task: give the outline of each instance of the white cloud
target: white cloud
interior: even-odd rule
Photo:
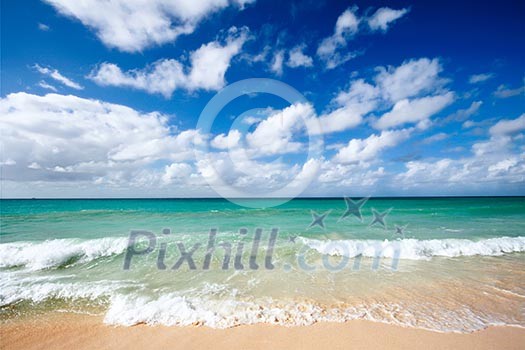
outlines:
[[[0,165],[16,165],[16,161],[13,160],[9,158],[8,158],[4,161],[0,161]]]
[[[419,123],[427,121],[429,117],[437,113],[454,101],[454,95],[451,91],[446,94],[419,98],[411,100],[405,99],[400,101],[395,104],[392,110],[382,115],[377,121],[373,123],[373,127],[377,129],[386,129],[391,128],[409,123]],[[419,125],[424,128],[428,125],[424,123]]]
[[[428,159],[420,161],[414,161],[406,163],[406,171],[396,176],[394,180],[404,189],[423,189],[428,194],[436,193],[443,194],[472,193],[486,192],[490,190],[502,194],[501,189],[512,189],[513,184],[525,182],[525,155],[519,148],[519,137],[512,137],[508,135],[523,129],[518,124],[525,114],[516,119],[500,121],[491,128],[491,137],[487,140],[474,143],[471,148],[472,155],[457,159]],[[432,187],[439,183],[439,192]]]
[[[83,88],[82,86],[62,75],[58,70],[40,66],[41,65],[35,64],[34,67],[38,72],[51,78],[71,88],[78,90],[82,90]]]
[[[458,159],[451,159],[447,158],[436,160],[414,161],[406,163],[406,171],[395,178],[401,190],[422,188],[427,194],[464,194],[470,191],[487,193],[488,190],[499,191],[503,188],[525,181],[525,158],[523,154],[517,155],[493,154],[489,156],[475,156]]]
[[[424,144],[430,144],[436,142],[441,141],[449,137],[449,135],[443,132],[440,132],[424,139],[422,142]]]
[[[508,172],[509,170],[517,165],[519,161],[517,157],[511,157],[513,158],[508,158],[489,166],[488,169],[489,173],[493,173]]]
[[[271,155],[297,152],[302,149],[302,145],[299,141],[294,141],[293,137],[298,134],[300,130],[304,129],[311,119],[315,117],[315,112],[311,104],[306,104],[298,103],[290,106],[282,110],[274,112],[270,116],[259,123],[253,132],[247,134],[246,139],[253,152],[259,155]]]
[[[303,176],[316,169],[309,163],[304,166],[280,159],[270,162],[250,159],[269,154],[281,154],[295,151],[303,145],[295,139],[298,130],[304,127],[303,116],[313,113],[310,105],[294,105],[281,111],[277,111],[258,124],[254,131],[248,134],[246,157],[242,157],[240,147],[234,147],[231,153],[217,152],[210,156],[211,162],[195,164],[196,145],[203,144],[205,138],[193,129],[177,132],[169,126],[168,117],[158,112],[142,113],[128,107],[69,95],[50,94],[39,96],[21,92],[11,94],[0,100],[0,126],[2,133],[0,144],[5,161],[2,165],[3,184],[8,183],[9,194],[33,193],[29,196],[38,196],[46,192],[48,196],[97,195],[108,196],[121,194],[134,195],[165,196],[168,192],[178,196],[213,195],[203,177],[204,172],[216,172],[224,180],[246,189],[277,189],[297,176]],[[237,143],[241,134],[232,130],[227,136],[221,135],[211,140],[214,146],[224,147],[230,142]],[[33,184],[29,192],[22,184],[29,181]],[[275,148],[271,141],[277,144],[281,149]]]
[[[43,81],[43,80],[39,82],[38,85],[43,88],[49,90],[56,92],[58,90],[55,87],[49,84],[45,81]]]
[[[230,65],[231,59],[236,55],[241,52],[241,48],[248,39],[248,28],[244,27],[240,29],[232,27],[229,31],[225,46],[215,41],[202,46],[197,50],[191,54],[191,70],[188,76],[189,80],[190,90],[200,88],[207,90],[217,90],[221,88],[225,85],[225,74]]]
[[[525,85],[521,87],[515,89],[511,89],[504,85],[500,85],[494,93],[494,95],[498,98],[507,98],[525,94]]]
[[[287,65],[292,68],[303,67],[312,67],[313,65],[313,60],[311,57],[304,54],[303,51],[305,49],[305,45],[299,45],[290,50]]]
[[[193,169],[189,164],[185,163],[173,163],[166,166],[164,172],[162,176],[162,181],[166,184],[170,184],[177,180],[183,181],[192,174]]]
[[[483,82],[490,79],[494,77],[494,74],[492,73],[483,73],[479,74],[471,75],[469,78],[469,83],[471,84],[475,84]]]
[[[283,72],[284,50],[280,50],[275,53],[273,57],[272,63],[270,67],[270,70],[276,74],[277,76],[281,76]]]
[[[77,19],[84,25],[94,30],[99,39],[107,46],[128,52],[137,52],[149,47],[163,44],[174,41],[180,35],[192,33],[200,21],[211,14],[232,5],[242,8],[248,3],[253,2],[248,0],[180,0],[176,1],[162,0],[114,0],[110,1],[100,0],[71,1],[67,0],[43,0],[51,5],[61,14]]]
[[[4,180],[29,181],[66,181],[133,182],[134,176],[161,160],[179,162],[193,158],[192,146],[200,134],[193,130],[188,130],[175,134],[168,125],[168,118],[160,113],[141,113],[128,107],[69,95],[49,94],[41,96],[21,92],[8,95],[0,101],[0,126],[2,130],[1,148],[6,157],[15,161],[16,165],[3,168]]]
[[[227,135],[223,134],[218,135],[211,141],[211,145],[216,148],[218,149],[222,149],[235,148],[239,143],[241,139],[241,133],[237,130],[233,129],[235,130],[230,130],[228,134]]]
[[[357,33],[360,20],[357,17],[355,13],[357,10],[356,6],[355,8],[345,10],[338,18],[336,23],[334,32],[334,36],[344,36],[348,34],[352,35],[353,34]]]
[[[400,129],[402,130],[388,131],[384,131],[379,135],[374,134],[365,139],[353,139],[348,142],[348,145],[338,151],[334,158],[335,162],[347,163],[378,160],[377,158],[384,149],[393,147],[405,140],[410,136],[412,130],[408,129]]]
[[[478,157],[491,158],[497,158],[501,155],[508,153],[509,147],[512,143],[512,138],[508,136],[504,135],[493,135],[488,140],[475,143],[472,146],[472,151],[474,155]]]
[[[348,91],[342,91],[332,100],[331,109],[322,114],[319,119],[323,133],[343,131],[361,124],[365,116],[376,110],[392,109],[373,123],[377,129],[384,129],[407,123],[418,123],[418,127],[422,129],[429,126],[429,118],[454,101],[454,94],[443,87],[447,81],[440,77],[441,65],[437,59],[422,58],[406,61],[397,67],[376,67],[377,74],[373,79],[375,86],[362,79],[358,79],[351,82]],[[420,97],[418,98],[408,99],[408,97]]]
[[[440,77],[442,70],[441,64],[438,59],[419,58],[406,61],[398,67],[387,66],[387,68],[377,67],[378,73],[375,78],[376,84],[380,87],[385,99],[396,102],[406,98],[415,96],[423,93],[434,92],[442,87],[448,81]]]
[[[383,7],[378,9],[371,17],[367,19],[367,23],[372,31],[380,30],[386,32],[388,29],[390,24],[402,17],[407,13],[408,13],[408,9],[395,10],[387,7]]]
[[[263,50],[257,54],[250,54],[246,53],[242,55],[242,59],[246,61],[249,64],[257,63],[258,62],[265,62],[271,50],[271,46],[267,45],[263,48]]]
[[[159,93],[168,99],[176,89],[184,85],[188,82],[181,63],[173,59],[161,59],[141,70],[134,69],[124,73],[116,64],[110,63],[103,63],[96,69],[91,72],[88,78],[100,85],[105,86],[117,86],[130,87],[146,91],[150,93]]]
[[[214,41],[203,45],[198,49],[190,54],[191,67],[188,73],[185,72],[185,67],[178,61],[174,59],[162,59],[155,62],[151,65],[140,70],[136,69],[124,72],[117,65],[110,63],[104,63],[90,73],[89,78],[102,86],[123,86],[161,94],[168,99],[175,90],[181,88],[191,91],[199,89],[210,90],[218,90],[225,85],[225,74],[230,65],[232,58],[240,52],[243,45],[248,39],[248,29],[244,27],[240,29],[233,27],[229,31],[224,44]]]
[[[367,83],[364,80],[360,79],[352,82],[348,90],[339,93],[332,102],[337,108],[320,116],[319,121],[321,125],[321,132],[326,133],[337,132],[352,128],[362,123],[363,116],[371,112],[378,105],[379,91],[377,88]]]
[[[195,129],[177,132],[169,126],[168,117],[159,113],[142,113],[128,107],[79,97],[54,94],[39,96],[20,92],[8,95],[0,101],[0,126],[2,133],[0,144],[4,159],[2,165],[4,195],[52,196],[93,195],[109,196],[114,195],[184,196],[213,195],[203,178],[206,172],[249,193],[278,189],[297,176],[305,176],[320,167],[320,171],[307,194],[332,195],[360,186],[360,190],[396,193],[424,193],[428,194],[463,193],[468,189],[476,187],[484,191],[495,188],[514,188],[525,179],[525,156],[522,145],[524,114],[515,119],[501,120],[490,129],[490,138],[471,145],[472,156],[456,159],[426,159],[406,163],[406,171],[396,176],[389,173],[383,154],[409,138],[416,129],[386,130],[362,139],[350,140],[340,148],[331,160],[316,159],[302,165],[280,155],[303,150],[304,124],[315,117],[313,106],[301,103],[272,113],[246,135],[246,149],[242,151],[239,141],[242,136],[236,129],[209,140],[219,150],[229,148],[229,152],[220,151],[212,154],[209,161],[194,162],[195,143],[201,144],[204,138]],[[377,88],[362,81],[334,98],[334,103],[350,105],[373,101],[380,93]],[[441,139],[445,136],[438,133],[429,139]],[[268,161],[267,155],[277,156],[274,161]]]
[[[51,28],[47,25],[43,23],[38,23],[38,29],[42,31],[49,31],[50,29]]]
[[[297,176],[305,176],[310,170],[310,162],[302,166],[295,164],[291,164],[278,159],[272,162],[260,162],[247,158],[239,159],[234,153],[232,161],[232,154],[224,153],[217,153],[205,160],[201,160],[196,163],[196,167],[201,178],[205,178],[207,182],[211,182],[216,186],[222,186],[226,184],[232,187],[240,193],[236,196],[246,196],[252,194],[260,197],[272,191],[281,189],[283,185],[289,183]]]
[[[332,35],[321,40],[317,50],[317,55],[325,64],[325,69],[333,69],[355,57],[362,53],[362,50],[356,50],[350,53],[347,48],[348,42],[352,39],[359,33],[362,21],[367,23],[372,32],[380,30],[386,32],[390,24],[406,14],[409,9],[394,10],[387,7],[378,9],[370,18],[361,19],[357,15],[358,6],[354,6],[344,11],[338,18]]]
[[[490,135],[509,135],[525,130],[525,114],[522,114],[521,116],[515,119],[508,120],[508,119],[501,120],[499,121],[489,129]]]
[[[322,40],[317,50],[317,54],[321,60],[325,62],[327,69],[332,69],[354,57],[356,54],[343,54],[338,51],[347,45],[347,41],[358,32],[360,20],[356,15],[357,7],[346,9],[338,18],[334,29],[334,33],[330,36]]]
[[[468,108],[464,109],[460,109],[445,118],[444,118],[443,122],[445,123],[452,122],[461,122],[476,114],[483,103],[482,101],[475,101],[471,103],[471,104]]]

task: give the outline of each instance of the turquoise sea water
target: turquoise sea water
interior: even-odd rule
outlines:
[[[343,199],[296,199],[276,208],[248,209],[220,199],[1,200],[0,249],[0,315],[5,319],[52,310],[97,313],[104,315],[106,323],[124,325],[140,323],[173,325],[202,324],[212,327],[226,327],[241,324],[263,322],[289,325],[360,318],[443,331],[469,331],[495,324],[525,325],[525,197],[481,198],[371,198],[362,207],[362,221],[352,215],[340,220],[347,207]],[[143,234],[134,246],[138,252],[152,244],[150,253],[132,257],[129,271],[123,268],[131,230],[147,230],[158,236],[154,245]],[[218,230],[209,270],[202,269],[211,228]],[[196,269],[191,269],[186,259],[175,271],[171,268],[182,255],[178,243],[187,251],[199,244],[192,256]],[[262,229],[259,247],[254,256],[258,269],[250,268],[249,262],[256,228]],[[309,227],[312,221],[311,211],[330,214],[324,219],[325,229],[319,226]],[[225,251],[222,243],[231,244],[231,257],[227,269],[223,269]],[[373,222],[373,210],[385,214],[385,225]],[[235,268],[234,261],[240,245],[244,247],[239,258],[244,268]],[[265,259],[272,248],[272,271],[266,268]],[[270,230],[278,228],[273,249],[270,242]],[[167,266],[165,270],[158,268],[159,258]],[[264,208],[265,199],[254,200]],[[162,229],[170,228],[171,234],[163,235]],[[238,232],[242,227],[248,231],[243,235]]]

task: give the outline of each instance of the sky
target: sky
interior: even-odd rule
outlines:
[[[0,127],[2,198],[34,197],[59,198],[125,197],[402,196],[498,195],[525,195],[525,2],[515,1],[484,2],[474,1],[386,1],[144,0],[32,0],[1,2],[1,74]],[[225,105],[212,116],[207,107],[219,100]],[[225,101],[229,90],[236,98]]]

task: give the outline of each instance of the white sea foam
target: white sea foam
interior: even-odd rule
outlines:
[[[270,299],[266,301],[244,301],[233,298],[221,299],[199,298],[182,296],[176,293],[163,295],[156,299],[126,295],[116,295],[112,300],[104,321],[109,324],[129,326],[141,323],[145,323],[149,325],[166,325],[171,326],[202,325],[214,328],[226,328],[241,325],[261,323],[288,325],[308,325],[320,321],[327,320],[326,310],[312,303],[299,303],[295,302],[283,303],[275,303]]]
[[[58,239],[41,242],[17,242],[0,244],[0,268],[18,267],[22,266],[32,271],[58,267],[68,263],[85,263],[103,257],[105,257],[124,252],[127,246],[127,238],[122,238],[109,237],[105,238],[82,241],[73,239]]]
[[[470,332],[494,325],[504,325],[523,326],[523,324],[503,314],[489,315],[475,313],[466,306],[459,306],[454,309],[435,308],[427,305],[388,303],[376,303],[351,306],[346,305],[324,307],[314,302],[292,300],[284,301],[267,300],[245,301],[236,299],[216,300],[205,298],[186,297],[178,294],[165,294],[156,299],[126,295],[117,295],[112,298],[109,309],[103,322],[114,325],[129,326],[138,324],[176,326],[200,325],[215,328],[226,328],[242,325],[263,323],[290,326],[310,325],[319,322],[343,322],[359,319],[443,332]]]
[[[99,281],[88,284],[71,282],[69,283],[46,281],[29,284],[17,283],[11,283],[1,286],[0,297],[0,306],[10,305],[23,300],[39,303],[52,298],[65,300],[86,299],[95,300],[104,297],[109,297],[117,288],[121,287],[120,283],[108,281]]]
[[[314,301],[286,299],[256,298],[239,285],[237,289],[229,284],[203,283],[189,290],[174,291],[171,286],[167,289],[152,289],[131,280],[120,280],[78,281],[75,275],[52,275],[68,271],[40,270],[69,264],[72,258],[78,263],[122,253],[126,248],[127,239],[121,238],[107,238],[87,241],[69,240],[57,240],[38,243],[8,243],[0,245],[0,267],[24,266],[24,269],[12,269],[0,271],[0,306],[13,304],[23,300],[41,302],[51,298],[71,300],[83,299],[100,300],[107,308],[105,323],[128,326],[140,323],[155,325],[188,325],[197,324],[215,328],[225,328],[245,324],[266,323],[290,326],[312,324],[316,322],[342,322],[355,319],[362,319],[447,332],[467,332],[498,324],[525,325],[525,321],[519,315],[514,318],[503,311],[491,314],[483,310],[474,310],[466,303],[455,300],[429,305],[415,303],[381,303],[377,301],[354,305],[321,305]],[[406,239],[397,241],[355,240],[326,241],[302,238],[302,242],[312,249],[324,254],[375,257],[379,251],[381,257],[393,257],[398,246],[401,259],[429,259],[435,256],[452,257],[479,255],[497,255],[525,251],[525,237],[503,237],[475,241],[460,239],[426,240]],[[256,285],[259,281],[255,276],[246,283]],[[508,293],[508,298],[517,298],[521,296]]]
[[[354,257],[358,256],[392,258],[397,257],[401,259],[418,260],[428,260],[435,256],[446,257],[475,256],[473,255],[494,256],[502,255],[506,253],[525,252],[525,237],[507,237],[493,238],[476,241],[464,239],[437,239],[429,240],[407,239],[389,241],[371,240],[321,240],[305,238],[303,237],[301,241],[310,248],[326,255]]]
[[[345,304],[323,305],[313,300],[281,299],[273,299],[269,297],[251,297],[226,284],[205,283],[198,287],[187,290],[175,291],[158,290],[152,295],[145,286],[130,280],[113,281],[108,279],[94,282],[69,282],[70,276],[32,276],[11,271],[2,273],[0,277],[0,306],[11,305],[23,300],[39,303],[52,298],[73,301],[81,299],[93,300],[106,308],[104,322],[113,325],[130,326],[138,324],[176,326],[201,325],[213,328],[226,328],[242,325],[263,323],[290,326],[309,325],[318,322],[343,322],[356,319],[360,319],[445,332],[469,332],[481,329],[491,325],[513,325],[524,326],[525,322],[522,318],[516,319],[504,312],[489,314],[481,310],[472,310],[469,305],[456,300],[449,300],[454,304],[420,304],[416,301],[412,302],[381,302],[377,301],[352,305]]]

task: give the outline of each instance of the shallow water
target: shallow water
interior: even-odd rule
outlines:
[[[277,208],[247,209],[221,199],[165,200],[1,200],[0,289],[0,314],[5,319],[52,309],[79,312],[103,314],[107,323],[126,325],[141,323],[175,325],[200,324],[219,328],[250,323],[265,322],[289,325],[308,324],[319,321],[342,321],[359,318],[449,332],[466,332],[498,324],[525,325],[525,197],[508,198],[478,198],[370,199],[362,208],[363,222],[351,215],[343,220],[339,220],[347,207],[342,199],[295,199]],[[129,269],[123,270],[130,230],[148,230],[156,235],[155,245],[142,234],[134,246],[138,252],[152,243],[151,253],[131,257]],[[204,269],[210,228],[218,229],[209,269]],[[172,269],[181,256],[181,246],[187,253],[195,244],[200,244],[191,257],[196,269],[184,260],[179,268]],[[324,222],[326,228],[308,226],[312,223],[311,209],[320,214],[330,211]],[[380,212],[390,211],[386,216],[385,227],[378,223],[370,225],[373,219],[372,208]],[[270,269],[266,263],[272,228],[277,228]],[[252,251],[256,227],[262,229],[259,246],[253,256]],[[231,249],[228,268],[223,270],[225,251],[221,243],[229,244]],[[162,261],[167,269],[158,269],[159,257],[164,242],[166,249]],[[237,257],[243,268],[233,266]],[[170,228],[170,234],[161,234],[164,228]],[[247,234],[239,234],[240,228],[246,228]]]

